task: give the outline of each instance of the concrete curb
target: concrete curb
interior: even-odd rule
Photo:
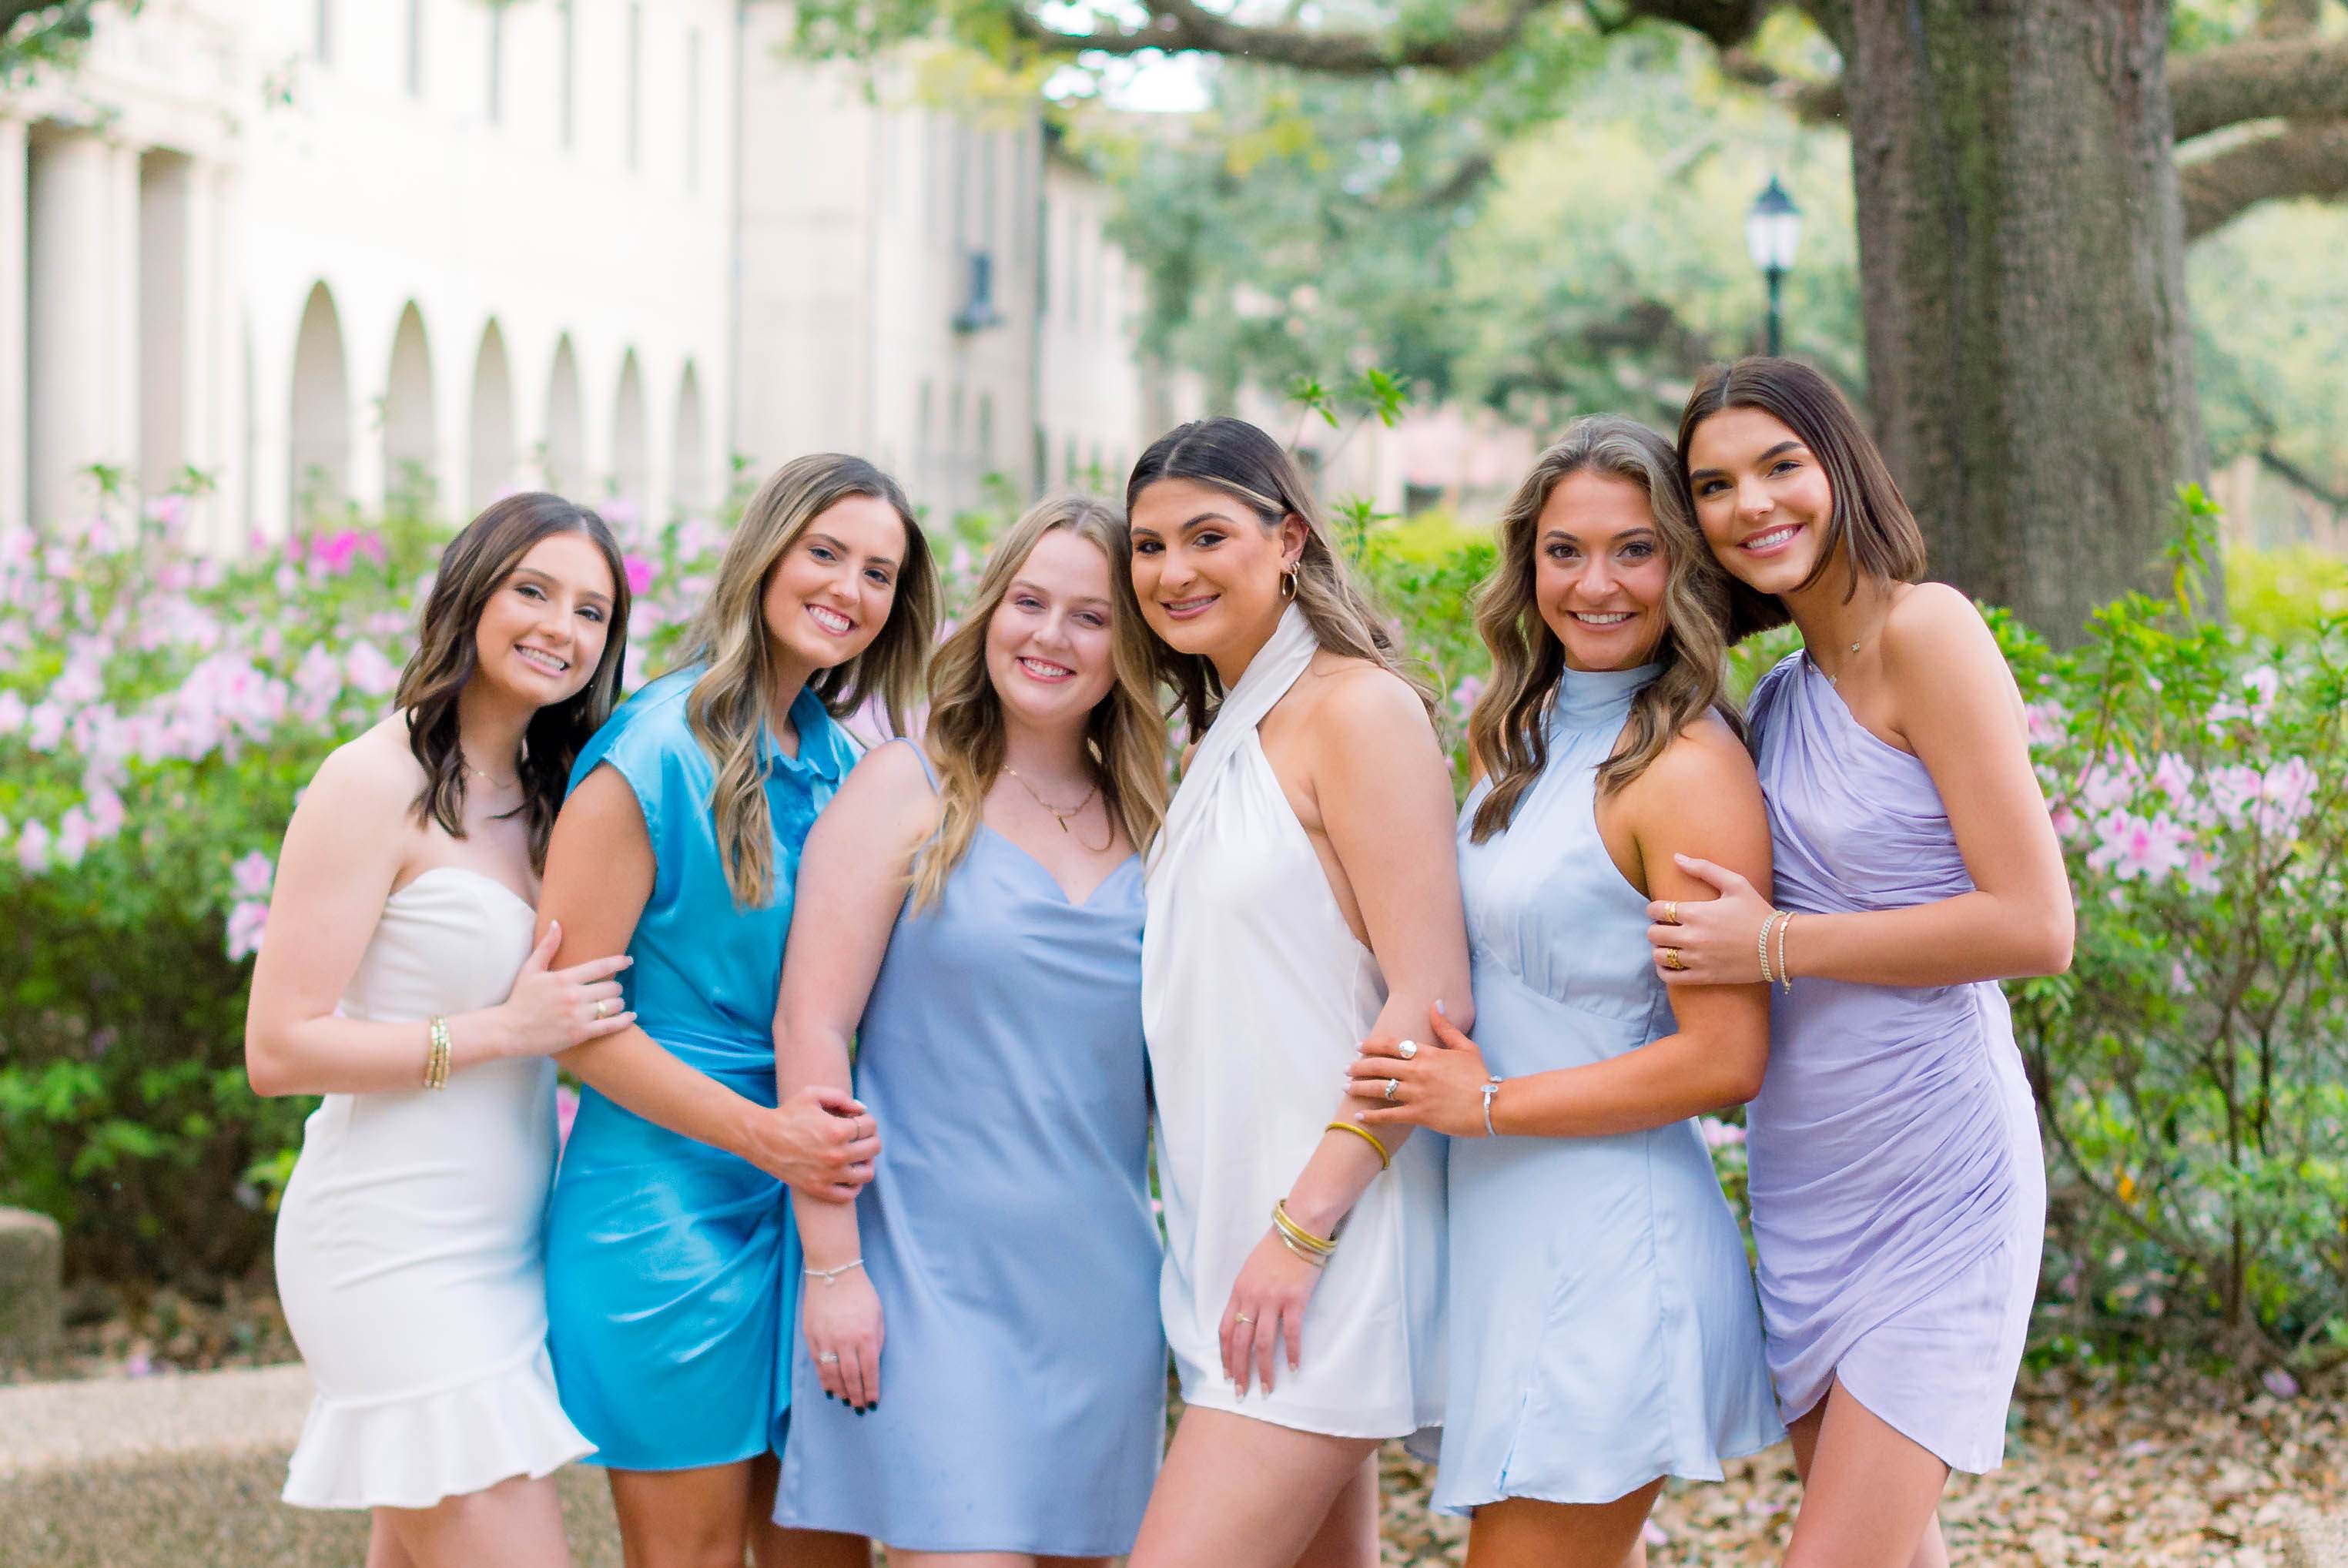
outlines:
[[[370,1521],[366,1513],[294,1510],[277,1500],[311,1397],[306,1370],[294,1367],[0,1387],[0,1568],[352,1568],[364,1560]],[[573,1464],[558,1476],[576,1568],[620,1568],[621,1557],[602,1471]]]
[[[46,1215],[0,1207],[0,1357],[22,1360],[36,1359],[54,1345],[62,1322],[62,1245],[59,1226]]]

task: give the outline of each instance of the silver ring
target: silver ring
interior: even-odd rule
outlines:
[[[1385,1087],[1383,1098],[1385,1101],[1391,1102],[1396,1099],[1400,1086],[1398,1080],[1391,1078],[1385,1080]]]
[[[1414,1059],[1419,1049],[1417,1043],[1412,1039],[1406,1038],[1397,1045],[1396,1053],[1403,1060]]]
[[[818,1356],[817,1359],[819,1364],[828,1365],[837,1365],[840,1358],[837,1352],[826,1351]]]

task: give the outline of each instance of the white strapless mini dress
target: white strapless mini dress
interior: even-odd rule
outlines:
[[[546,1057],[482,1063],[451,1076],[446,1088],[328,1095],[305,1125],[303,1149],[284,1191],[274,1241],[278,1289],[290,1328],[315,1384],[315,1398],[290,1465],[283,1501],[314,1508],[423,1507],[518,1476],[541,1477],[593,1450],[560,1408],[547,1351],[542,1224],[557,1152],[554,1066]],[[502,1003],[532,945],[534,910],[498,880],[459,867],[430,869],[391,895],[339,1007],[350,1018],[417,1022],[419,1078],[426,1020]]]

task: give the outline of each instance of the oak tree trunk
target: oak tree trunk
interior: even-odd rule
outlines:
[[[2088,610],[2127,588],[2153,585],[2180,482],[2207,476],[2192,377],[2182,222],[2166,72],[2167,5],[2158,0],[1820,0],[1815,5],[1846,60],[1871,409],[1888,458],[1924,527],[1935,575],[2014,612],[2057,642],[2075,641]]]

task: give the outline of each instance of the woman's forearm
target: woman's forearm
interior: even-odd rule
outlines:
[[[1286,1198],[1291,1216],[1321,1235],[1329,1235],[1385,1166],[1367,1141],[1351,1131],[1326,1130]],[[1406,997],[1401,991],[1391,992],[1371,1030],[1375,1037],[1415,1038],[1426,1032],[1424,1026],[1435,993],[1425,989]],[[1397,1155],[1414,1130],[1406,1125],[1385,1125],[1373,1130],[1388,1160]],[[1462,1027],[1473,1026],[1473,1002],[1468,987],[1462,985],[1455,995],[1446,997],[1447,1017],[1457,1014],[1465,1018]],[[1342,1092],[1331,1113],[1331,1121],[1353,1126],[1362,1102]],[[1420,1042],[1423,1049],[1440,1048],[1428,1042]]]
[[[1782,934],[1785,962],[1793,975],[1896,986],[1927,987],[2060,973],[2070,962],[2074,926],[2071,908],[1976,891],[1932,903],[1892,910],[1843,913],[1797,913]],[[1773,965],[1780,944],[1776,933],[1770,937]]]
[[[818,1270],[835,1270],[860,1259],[860,1237],[855,1202],[814,1200],[794,1191],[792,1214],[799,1231],[807,1267]]]
[[[1759,1091],[1766,1049],[1737,1049],[1715,1038],[1682,1031],[1603,1061],[1507,1078],[1490,1101],[1492,1129],[1501,1135],[1550,1138],[1603,1137],[1646,1130],[1745,1102]]]
[[[567,1049],[558,1058],[566,1068],[609,1099],[669,1130],[747,1160],[756,1147],[750,1131],[753,1121],[767,1109],[683,1062],[638,1027]]]
[[[264,1096],[380,1092],[423,1088],[430,1049],[429,1026],[426,1020],[386,1022],[353,1019],[332,1014],[288,1026],[270,1026],[256,1019],[248,1025],[246,1049],[247,1076],[255,1093]],[[451,1075],[510,1054],[511,1037],[499,1009],[492,1007],[448,1016]]]

